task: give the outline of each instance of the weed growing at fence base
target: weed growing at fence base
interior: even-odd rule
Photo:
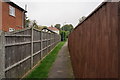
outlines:
[[[50,53],[48,56],[47,55],[45,59],[43,59],[43,60],[38,67],[37,67],[25,78],[47,78],[48,77],[48,73],[51,67],[57,56],[57,54],[64,44],[66,42],[60,42]]]

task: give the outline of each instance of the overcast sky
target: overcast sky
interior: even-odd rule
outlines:
[[[23,8],[25,8],[25,4],[27,4],[27,16],[32,20],[36,20],[39,25],[44,25],[48,26],[57,24],[61,24],[62,25],[66,23],[70,23],[74,25],[75,27],[78,24],[79,20],[82,16],[86,16],[90,14],[103,0],[10,0],[14,2]]]

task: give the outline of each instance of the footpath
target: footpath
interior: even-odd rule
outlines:
[[[59,52],[55,61],[53,65],[50,70],[48,77],[49,78],[74,78],[72,67],[70,59],[70,57],[67,44],[69,43],[66,42],[64,46],[63,46]]]

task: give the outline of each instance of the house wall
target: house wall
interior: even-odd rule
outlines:
[[[16,8],[15,9],[15,15],[17,16],[14,17],[9,15],[9,4],[4,2],[2,4],[2,15],[3,13],[2,18],[2,30],[7,31],[9,31],[9,28],[14,28],[15,30],[22,29],[22,27],[23,21],[22,23],[23,19],[22,21],[23,16],[23,12]],[[20,27],[17,26],[22,26]]]
[[[58,34],[59,34],[59,31],[53,31]]]

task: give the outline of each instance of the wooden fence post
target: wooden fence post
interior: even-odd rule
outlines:
[[[46,33],[46,40],[47,38],[46,44],[47,46],[46,53],[48,53],[48,40],[49,42],[48,37],[48,33]]]
[[[31,29],[31,69],[33,66],[33,34],[34,36],[33,31],[33,26]]]
[[[53,43],[54,46],[51,48],[55,47],[55,42],[56,44],[55,37],[55,33],[53,34],[54,36],[54,43],[53,41],[54,45]]]
[[[0,33],[0,80],[3,78],[5,78],[5,37],[3,32],[1,30]]]
[[[43,32],[41,30],[41,60],[43,56]]]

